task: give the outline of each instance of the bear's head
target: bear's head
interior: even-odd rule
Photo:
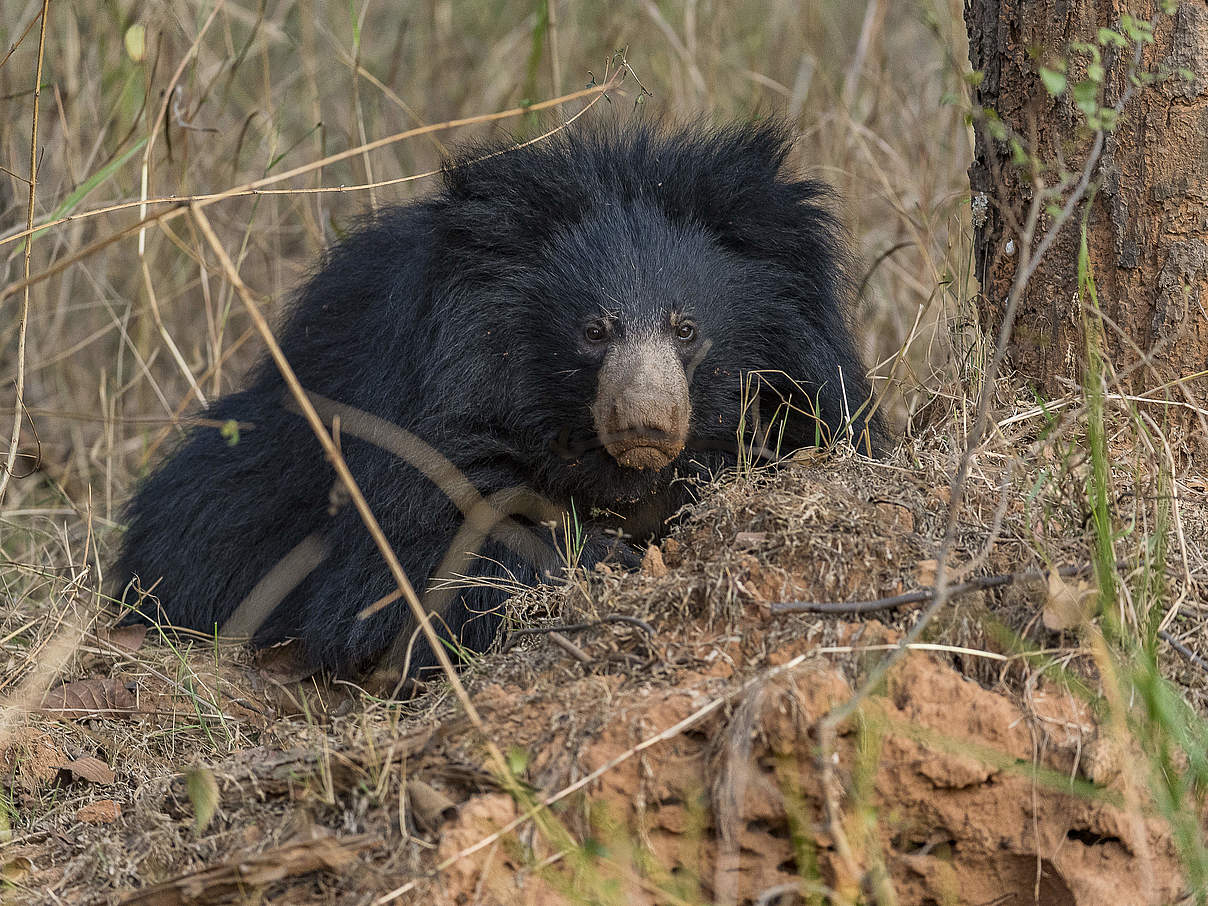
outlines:
[[[446,194],[433,206],[438,239],[432,265],[442,304],[458,312],[459,342],[473,342],[481,369],[461,375],[468,408],[460,417],[473,421],[476,400],[492,400],[491,413],[507,410],[502,423],[482,429],[517,446],[541,493],[599,503],[640,498],[701,463],[714,468],[741,449],[770,455],[832,440],[853,425],[852,441],[875,447],[877,426],[859,415],[869,390],[845,316],[854,296],[845,232],[826,206],[826,187],[794,176],[784,165],[791,142],[787,129],[773,122],[710,132],[666,132],[643,126],[620,133],[606,129],[477,157],[472,149],[446,170]]]

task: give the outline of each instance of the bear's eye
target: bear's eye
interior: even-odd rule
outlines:
[[[696,337],[696,328],[694,324],[688,323],[683,323],[677,328],[676,335],[679,340],[686,343],[693,341]]]
[[[601,322],[594,322],[586,326],[584,331],[584,335],[587,340],[592,343],[601,343],[608,339],[609,333],[607,326]]]

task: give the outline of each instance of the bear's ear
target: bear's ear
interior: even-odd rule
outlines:
[[[653,139],[647,159],[644,181],[649,194],[671,219],[694,223],[706,229],[723,246],[744,258],[777,266],[803,310],[839,319],[855,296],[850,240],[833,207],[835,201],[832,189],[820,182],[799,178],[787,164],[792,145],[792,130],[782,120],[770,119],[709,129],[689,128]]]
[[[796,177],[787,165],[793,142],[791,128],[781,119],[769,119],[706,130],[685,130],[666,139],[661,154],[656,155],[661,200],[669,217],[690,219],[712,232],[722,244],[745,256],[779,263],[793,269],[801,266],[802,257],[842,268],[847,246],[846,234],[831,208],[834,201],[833,191],[823,183]]]
[[[698,219],[715,230],[724,230],[737,215],[751,212],[753,205],[790,187],[792,183],[785,171],[792,144],[792,130],[780,119],[735,123],[715,129],[685,129],[664,139],[660,163],[665,171],[661,185],[670,191],[671,199],[687,205]]]
[[[586,139],[564,133],[534,145],[511,147],[492,142],[468,143],[442,165],[444,192],[435,199],[435,225],[438,241],[449,259],[460,261],[458,269],[472,263],[471,272],[488,262],[504,263],[507,259],[536,254],[551,237],[582,219],[606,197],[597,175],[594,133]]]

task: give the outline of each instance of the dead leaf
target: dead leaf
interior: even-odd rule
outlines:
[[[799,464],[810,464],[825,459],[828,454],[823,449],[816,447],[805,447],[797,450],[792,453],[789,458],[791,462]]]
[[[109,824],[117,820],[121,814],[121,806],[117,801],[109,799],[101,799],[88,804],[77,810],[76,819],[82,823],[93,824]]]
[[[185,874],[173,879],[132,892],[119,902],[124,906],[184,906],[188,904],[219,902],[233,896],[245,896],[248,888],[260,888],[286,878],[318,870],[340,871],[355,861],[358,851],[379,845],[379,840],[369,835],[361,835],[341,840],[327,837],[295,842],[261,853]]]
[[[103,760],[92,756],[85,756],[60,766],[60,774],[67,773],[71,779],[100,784],[112,784],[115,779],[115,774]]]
[[[195,811],[195,827],[198,833],[204,830],[216,813],[220,800],[220,794],[217,782],[212,772],[204,767],[195,767],[186,773],[186,786],[189,797]]]
[[[1056,570],[1048,575],[1046,602],[1043,609],[1042,617],[1045,627],[1052,631],[1068,630],[1079,626],[1089,618],[1093,612],[1093,600],[1095,589],[1090,582],[1084,579],[1069,581],[1062,577]]]
[[[62,685],[48,691],[41,710],[77,719],[87,719],[101,717],[128,717],[137,712],[137,703],[134,694],[127,689],[123,681],[101,677],[91,677]]]
[[[140,649],[144,642],[150,627],[146,624],[133,624],[114,628],[108,633],[108,641],[114,646],[124,651],[134,652]]]
[[[1082,774],[1096,784],[1105,787],[1111,787],[1124,777],[1129,765],[1129,758],[1125,747],[1118,741],[1106,736],[1101,736],[1090,742],[1084,747],[1079,767]]]

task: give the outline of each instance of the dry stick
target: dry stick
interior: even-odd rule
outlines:
[[[579,647],[559,632],[551,631],[549,637],[551,641],[578,662],[583,664],[587,664],[591,663],[591,657]]]
[[[809,613],[859,615],[912,604],[933,601],[937,594],[937,586],[932,586],[901,594],[867,601],[847,602],[777,602],[770,605],[771,613],[775,615],[784,614]],[[947,593],[950,598],[975,591],[1000,587],[1019,581],[1033,581],[1046,579],[1051,572],[1042,570],[1030,570],[1021,572],[982,576],[948,587]],[[1061,577],[1072,577],[1089,572],[1089,564],[1063,566],[1054,571]]]
[[[340,452],[277,342],[267,322],[199,205],[190,205],[191,213],[263,339],[290,391],[347,490],[360,516],[408,603],[432,650],[471,722],[482,735],[483,741],[501,783],[510,788],[512,775],[501,752],[486,731],[485,724],[462,684],[443,644],[434,629],[424,608]]]
[[[852,61],[847,69],[840,97],[841,104],[846,111],[851,111],[859,81],[862,75],[869,51],[875,39],[875,33],[883,24],[887,9],[881,0],[872,0],[867,4],[856,48],[852,56]]]
[[[688,70],[689,78],[698,98],[704,98],[708,93],[706,82],[691,52],[659,9],[653,0],[643,0],[643,8]]]
[[[1208,673],[1208,662],[1192,651],[1176,639],[1172,634],[1165,630],[1159,630],[1157,634],[1162,640],[1166,642],[1180,654],[1190,662],[1204,671]]]
[[[44,22],[46,9],[49,3],[43,4],[43,9],[32,18],[23,30],[18,38],[13,42],[3,58],[0,61],[0,67],[3,67],[11,56],[24,41],[35,24],[40,21]]]
[[[0,247],[36,232],[72,222],[131,208],[159,204],[172,205],[176,207],[147,217],[147,222],[173,219],[191,205],[205,206],[225,199],[263,194],[314,194],[326,192],[344,192],[370,188],[365,185],[321,187],[317,188],[296,187],[269,191],[263,187],[303,175],[360,154],[415,137],[443,130],[512,118],[586,97],[595,96],[594,101],[618,86],[629,69],[625,63],[604,83],[530,105],[417,127],[372,141],[367,144],[350,148],[282,173],[271,175],[219,192],[182,196],[157,197],[117,203],[45,222],[0,239]],[[374,186],[386,186],[434,175],[440,171],[431,171],[427,173],[376,182]],[[19,282],[0,291],[0,302],[23,288],[26,282]],[[37,275],[30,282],[39,282],[45,276]]]
[[[372,84],[386,97],[399,107],[408,117],[421,126],[425,124],[424,120],[412,106],[392,89],[384,83],[362,65],[357,64],[357,72],[359,76]],[[448,148],[437,138],[433,135],[430,140],[440,156],[448,157]],[[351,58],[340,48],[346,62],[351,62]]]
[[[197,52],[201,41],[224,4],[219,0],[207,18],[167,84],[159,110],[151,125],[140,168],[140,218],[145,218],[150,200],[148,196],[150,161],[161,127],[165,122],[175,88],[187,66]],[[145,230],[139,233],[139,254],[141,258],[145,248]]]
[[[33,235],[27,240],[24,255],[23,274],[25,286],[18,329],[16,392],[12,433],[4,467],[0,472],[0,501],[1,503],[15,467],[24,412],[25,362],[29,311],[30,307],[30,282]],[[49,0],[43,0],[33,99],[30,151],[30,169],[28,199],[27,226],[32,228],[35,214],[37,175],[40,86],[42,78],[47,18]]]
[[[654,639],[654,629],[648,622],[628,615],[613,614],[604,616],[596,620],[572,624],[565,624],[540,627],[525,627],[510,629],[509,634],[513,636],[540,634],[550,632],[575,632],[598,627],[610,623],[623,623],[635,626],[643,631],[649,639]]]
[[[365,128],[363,105],[360,94],[359,75],[361,54],[363,49],[362,43],[364,20],[368,10],[368,2],[362,8],[355,26],[354,36],[355,53],[350,65],[352,80],[351,91],[353,99],[354,118],[360,140],[363,146],[368,140]],[[372,185],[375,179],[370,153],[366,150],[362,156],[362,164],[367,182]],[[376,211],[378,207],[378,200],[375,188],[368,189],[370,211]]]

